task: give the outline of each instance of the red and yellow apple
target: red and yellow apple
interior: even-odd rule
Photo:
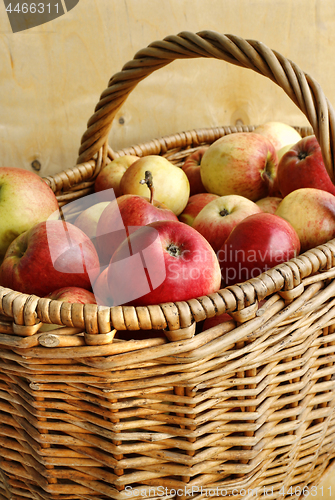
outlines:
[[[91,283],[94,282],[100,271],[98,255],[93,244],[85,233],[71,223],[55,220],[49,220],[36,225],[16,238],[8,248],[0,268],[0,285],[25,293],[43,297],[57,289],[65,287],[74,286],[91,290]]]
[[[135,231],[140,227],[159,220],[171,220],[178,221],[177,216],[162,203],[156,200],[152,200],[152,204],[147,197],[135,195],[123,195],[110,202],[101,215],[97,224],[96,241],[99,257],[101,265],[108,265],[114,252],[117,248],[129,234]]]
[[[3,258],[8,247],[15,238],[38,223],[47,220],[49,216],[58,210],[58,204],[56,196],[49,186],[35,173],[21,168],[5,167],[0,167],[0,263]]]
[[[91,291],[78,287],[70,287],[72,286],[59,289],[49,293],[45,298],[65,302],[71,303],[92,304],[96,304],[95,296]],[[39,332],[45,332],[50,331],[56,329],[62,328],[62,325],[54,324],[44,323],[39,330]]]
[[[233,194],[243,196],[253,201],[255,201],[268,195],[272,189],[276,175],[277,165],[277,157],[275,149],[272,143],[266,138],[259,134],[243,132],[238,133],[233,133],[222,137],[210,145],[202,157],[200,171],[202,181],[207,191],[222,196]]]
[[[190,154],[186,159],[182,167],[183,170],[187,176],[190,184],[190,196],[200,193],[206,192],[201,179],[200,170],[201,159],[202,159],[204,153],[208,148],[208,146],[203,146]]]
[[[125,304],[138,306],[185,300],[215,292],[219,289],[221,280],[219,263],[215,253],[205,238],[193,228],[179,221],[157,221],[141,228],[132,234],[118,248],[111,259],[108,269],[108,287],[115,305]]]
[[[286,220],[293,226],[299,237],[301,244],[301,251],[305,251],[325,243],[335,237],[335,196],[328,192],[314,188],[302,188],[293,191],[284,198],[276,210],[276,214]]]
[[[185,208],[178,218],[180,221],[192,226],[195,218],[202,209],[210,202],[214,200],[219,198],[219,196],[211,193],[203,192],[205,193],[200,193],[192,195],[189,199],[187,204]]]
[[[226,195],[213,200],[204,207],[195,218],[192,227],[202,234],[211,245],[215,252],[219,250],[235,226],[245,218],[253,214],[262,212],[261,208],[257,206],[254,202],[242,196],[236,195]]]
[[[262,211],[266,213],[270,213],[274,214],[278,208],[279,204],[282,200],[282,198],[278,197],[273,197],[269,196],[256,201],[256,205],[260,207]]]

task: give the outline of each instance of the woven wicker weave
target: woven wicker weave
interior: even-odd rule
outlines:
[[[0,287],[0,499],[94,500],[154,497],[217,497],[254,498],[267,492],[268,499],[299,498],[300,493],[314,492],[320,480],[332,466],[335,455],[334,421],[335,388],[335,239],[245,283],[229,287],[209,296],[187,301],[139,308],[68,304],[27,295]],[[184,33],[154,43],[140,52],[113,77],[104,91],[83,137],[77,166],[45,180],[57,195],[60,206],[90,193],[96,176],[105,163],[120,155],[132,153],[139,155],[161,154],[180,166],[191,151],[228,133],[253,130],[253,127],[221,127],[184,132],[115,152],[108,146],[107,140],[113,117],[137,83],[155,70],[178,58],[213,57],[257,71],[279,85],[307,117],[313,129],[296,127],[303,136],[314,132],[321,145],[326,166],[332,178],[334,165],[334,114],[319,85],[290,61],[258,42],[206,31],[198,34]],[[115,330],[152,329],[164,329],[167,337],[125,341],[114,339]],[[228,311],[233,319],[201,333],[202,320]],[[64,328],[45,333],[38,332],[43,323],[64,324]]]

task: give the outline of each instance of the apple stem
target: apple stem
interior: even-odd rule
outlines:
[[[148,187],[150,191],[150,203],[153,204],[154,196],[154,190],[152,173],[149,171],[145,171],[145,178],[139,181],[141,185],[142,184],[146,184]]]

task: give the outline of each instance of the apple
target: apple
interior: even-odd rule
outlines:
[[[162,156],[156,155],[150,155],[139,159],[128,168],[121,179],[120,187],[123,194],[135,194],[141,196],[147,196],[147,187],[139,183],[145,178],[145,171],[151,171],[155,188],[155,200],[161,202],[178,216],[184,209],[188,201],[190,192],[190,187],[188,179],[184,171]]]
[[[60,288],[74,286],[91,290],[91,282],[94,282],[99,273],[99,260],[95,247],[86,234],[71,223],[58,220],[49,220],[37,224],[16,238],[8,248],[0,268],[0,285],[28,294],[32,294],[42,297]]]
[[[120,187],[120,182],[123,175],[129,166],[140,158],[134,155],[125,155],[119,157],[115,159],[109,163],[102,169],[98,175],[95,180],[94,187],[95,192],[99,192],[108,189],[113,189],[116,198],[122,194]]]
[[[141,228],[134,232],[118,248],[111,259],[108,269],[108,287],[115,305],[125,304],[139,306],[187,300],[196,297],[210,294],[219,290],[221,280],[219,263],[215,253],[205,238],[193,228],[179,221],[156,221]]]
[[[200,170],[200,164],[204,153],[208,148],[208,146],[202,146],[202,147],[191,153],[186,159],[182,167],[183,170],[187,176],[190,184],[190,196],[200,193],[206,192],[201,179]]]
[[[283,146],[281,149],[280,148],[277,152],[278,161],[278,165],[283,155],[290,149],[294,146],[295,143],[294,143]]]
[[[93,284],[93,291],[95,298],[97,304],[100,305],[109,307],[112,306],[112,299],[111,299],[108,287],[108,279],[107,281],[108,273],[108,267],[105,267],[101,272]]]
[[[243,196],[253,201],[255,201],[268,195],[273,185],[276,176],[277,164],[277,156],[273,145],[268,139],[259,134],[244,132],[234,133],[222,137],[211,144],[204,154],[202,158],[200,169],[202,181],[207,191],[221,196],[233,194]]]
[[[232,317],[228,313],[224,313],[210,318],[206,318],[203,323],[202,327],[202,331],[208,330],[209,329],[222,323],[230,321],[234,321]]]
[[[136,230],[140,227],[159,220],[169,220],[178,221],[177,216],[161,202],[141,196],[131,195],[123,195],[110,202],[101,215],[97,224],[96,241],[100,262],[103,265],[107,265],[116,249],[128,235]]]
[[[322,152],[319,144],[314,134],[303,138],[290,148],[282,157],[279,163],[277,173],[278,185],[283,198],[293,191],[302,188],[315,188],[323,190],[335,195],[335,187],[330,178],[323,161]]]
[[[42,178],[33,172],[21,168],[5,167],[0,167],[0,263],[3,258],[9,245],[17,236],[26,231],[36,224],[45,220],[59,208],[55,194]]]
[[[260,213],[249,216],[243,220],[234,228],[218,253],[218,257],[220,264],[222,274],[222,278],[225,285],[231,285],[254,278],[263,272],[272,268],[297,256],[300,251],[300,243],[298,235],[290,223],[277,215],[266,213]]]
[[[276,121],[268,121],[258,126],[254,129],[254,133],[258,133],[267,138],[272,142],[277,152],[286,145],[293,144],[299,141],[301,137],[300,133],[293,127],[285,123]]]
[[[257,206],[254,202],[242,196],[236,195],[226,195],[213,200],[204,207],[195,218],[192,227],[202,234],[211,245],[215,252],[219,250],[227,238],[234,227],[245,218],[253,214],[262,212],[261,208]]]
[[[79,216],[78,215],[73,224],[80,229],[95,243],[96,234],[98,222],[104,209],[108,206],[110,202],[106,201],[107,202],[100,202],[93,205],[82,211]]]
[[[86,289],[75,286],[68,286],[53,291],[48,294],[45,298],[49,298],[49,299],[72,303],[78,303],[85,304],[85,303],[92,304],[97,304],[94,294],[90,291]]]
[[[282,200],[282,198],[280,197],[271,197],[269,196],[256,201],[256,205],[257,205],[261,208],[263,212],[270,213],[274,214],[279,204]]]
[[[192,226],[195,218],[202,209],[210,202],[214,200],[219,198],[219,196],[211,193],[203,192],[204,193],[193,194],[189,199],[187,204],[185,208],[178,218],[180,221]]]
[[[94,294],[88,290],[78,287],[65,287],[49,293],[45,298],[71,303],[92,304],[96,304],[96,302]],[[62,325],[44,323],[39,330],[39,332],[45,332],[50,331],[56,329],[62,328]]]
[[[335,196],[328,192],[315,188],[303,188],[293,191],[284,198],[279,205],[276,211],[276,215],[280,216],[291,224],[298,234],[301,244],[301,251],[305,251],[325,243],[335,237]]]

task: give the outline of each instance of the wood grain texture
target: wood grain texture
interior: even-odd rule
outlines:
[[[77,6],[67,14],[45,25],[12,35],[4,10],[0,20],[0,55],[2,74],[2,92],[0,98],[0,143],[2,152],[0,165],[11,165],[31,169],[31,163],[37,159],[41,165],[40,174],[44,176],[58,172],[75,164],[82,134],[98,100],[108,81],[137,51],[153,41],[184,30],[197,31],[208,29],[260,40],[273,49],[293,60],[320,83],[330,102],[335,103],[335,90],[332,84],[335,70],[332,54],[335,38],[332,2],[311,0],[268,2],[257,0],[250,5],[249,0],[212,1],[209,9],[202,0],[162,0],[157,10],[157,0],[96,1],[80,0]],[[306,125],[306,119],[289,99],[269,81],[254,73],[213,60],[176,61],[168,67],[160,70],[139,84],[115,118],[110,135],[110,143],[115,150],[164,135],[193,128],[220,125],[232,125],[241,121],[245,124],[257,124],[274,118],[295,125]]]

